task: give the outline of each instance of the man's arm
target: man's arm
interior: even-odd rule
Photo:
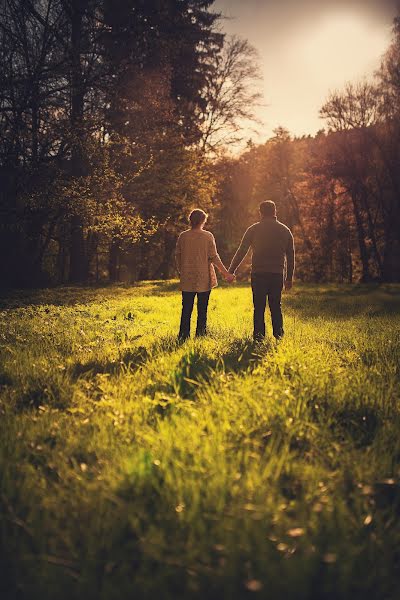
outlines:
[[[222,261],[218,253],[216,245],[214,236],[211,236],[209,243],[209,258],[210,262],[214,264],[226,280],[227,280],[231,283],[234,279],[228,271]]]
[[[293,277],[295,266],[295,254],[294,239],[292,234],[289,230],[288,240],[286,250],[286,263],[287,263],[285,287],[286,289],[290,289],[292,287]]]
[[[249,227],[246,231],[241,241],[240,245],[235,254],[231,262],[229,269],[228,269],[230,273],[235,273],[236,269],[240,266],[250,248],[252,242],[253,234],[253,228]]]

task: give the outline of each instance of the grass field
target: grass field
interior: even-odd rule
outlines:
[[[209,337],[178,345],[175,340],[181,303],[175,282],[97,289],[62,288],[35,292],[14,292],[0,298],[0,598],[5,599],[212,599],[254,598],[312,600],[400,599],[400,286],[299,286],[284,298],[286,338],[277,346],[271,338],[258,346],[251,345],[251,300],[248,286],[220,287],[210,295]]]

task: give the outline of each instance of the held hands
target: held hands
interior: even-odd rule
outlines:
[[[230,284],[236,281],[236,275],[228,272],[224,275],[225,282],[226,281]]]

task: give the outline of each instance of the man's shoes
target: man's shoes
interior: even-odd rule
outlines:
[[[200,331],[196,331],[195,337],[203,337],[207,335],[207,331],[206,330],[202,330]]]
[[[265,337],[263,334],[258,333],[258,334],[253,335],[253,341],[254,343],[258,343],[264,341]]]
[[[178,343],[183,343],[189,339],[190,339],[190,335],[178,335],[177,339]]]

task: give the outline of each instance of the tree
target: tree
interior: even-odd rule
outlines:
[[[260,103],[261,95],[257,88],[257,84],[261,78],[259,68],[257,50],[246,40],[233,36],[227,40],[220,53],[214,53],[211,68],[207,76],[206,86],[203,93],[205,108],[201,116],[203,122],[202,129],[202,148],[207,152],[217,153],[223,148],[242,141],[242,131],[245,122],[258,122],[255,115],[254,109]]]
[[[177,222],[177,211],[200,195],[193,192],[208,188],[207,162],[200,158],[196,148],[201,135],[199,115],[204,108],[202,94],[212,54],[219,50],[224,37],[213,28],[219,16],[208,10],[213,2],[204,0],[175,0],[170,2],[134,0],[114,3],[97,0],[3,0],[0,18],[0,51],[5,67],[1,74],[0,107],[0,174],[8,190],[1,200],[9,223],[8,243],[15,238],[22,247],[15,255],[21,275],[29,272],[31,281],[37,281],[44,264],[57,281],[83,282],[89,277],[100,244],[110,252],[108,267],[112,279],[118,276],[119,249],[140,248],[139,234],[148,235],[155,232],[155,214],[162,214],[159,198],[168,196],[172,224]],[[127,221],[134,230],[122,226],[121,219]],[[161,248],[157,255],[162,256],[168,251]],[[29,261],[36,265],[35,269],[28,267]],[[156,264],[150,268],[161,270]]]
[[[330,160],[331,176],[339,179],[351,198],[363,271],[362,280],[366,281],[372,277],[371,270],[380,278],[389,281],[393,278],[395,241],[399,239],[398,229],[400,225],[398,196],[400,191],[396,156],[400,156],[400,139],[398,133],[398,122],[387,110],[387,96],[381,86],[364,83],[356,86],[348,85],[342,93],[333,93],[321,110],[321,116],[327,119],[332,131],[336,131],[335,135],[330,136]]]
[[[381,278],[381,259],[377,241],[376,230],[374,226],[373,207],[374,201],[371,188],[371,175],[377,170],[376,156],[374,156],[372,131],[378,131],[380,119],[380,93],[376,86],[367,83],[363,83],[356,86],[349,84],[342,93],[333,93],[320,111],[322,117],[326,118],[330,127],[337,134],[328,136],[329,148],[329,156],[327,162],[329,166],[331,176],[339,180],[351,199],[362,265],[362,281],[368,281],[371,277],[371,257],[375,262],[375,266]]]
[[[108,28],[103,37],[105,57],[113,82],[109,89],[105,126],[107,134],[114,144],[114,155],[118,170],[125,179],[124,193],[127,200],[137,206],[143,218],[156,220],[163,229],[152,237],[153,253],[148,243],[136,248],[137,261],[143,263],[137,273],[140,278],[164,277],[171,273],[173,249],[178,225],[187,206],[200,201],[205,207],[211,199],[204,191],[213,189],[207,171],[207,160],[201,157],[197,150],[201,123],[199,116],[204,109],[203,89],[209,76],[211,59],[221,48],[224,36],[213,28],[220,15],[207,11],[212,3],[198,0],[166,2],[155,1],[139,2],[132,0],[128,2],[105,2],[105,22]],[[111,246],[116,258],[121,247],[112,241]]]
[[[66,113],[62,103],[63,94],[66,88],[66,82],[57,72],[63,62],[55,33],[56,28],[62,26],[62,12],[58,3],[47,0],[33,2],[8,0],[3,0],[1,7],[0,24],[0,59],[2,63],[0,78],[0,150],[1,178],[6,187],[1,206],[8,225],[7,245],[12,245],[16,250],[13,254],[13,262],[9,271],[10,281],[42,280],[41,259],[48,243],[49,229],[53,230],[56,217],[53,211],[48,214],[48,200],[45,193],[42,205],[29,203],[29,192],[44,186],[51,171],[48,162],[56,160],[63,154],[63,147],[57,132],[64,127]]]

